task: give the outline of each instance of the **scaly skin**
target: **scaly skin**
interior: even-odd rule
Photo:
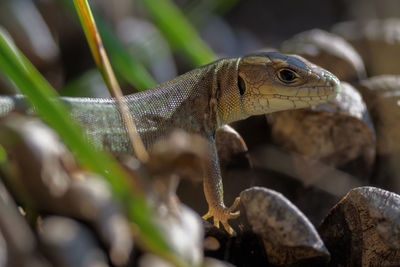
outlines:
[[[214,225],[218,227],[220,222],[231,235],[233,231],[227,220],[240,216],[236,209],[239,202],[239,197],[229,209],[224,205],[222,183],[215,141],[215,132],[222,125],[254,115],[283,110],[307,107],[325,102],[336,95],[340,87],[338,79],[330,73],[298,56],[288,56],[272,52],[230,59],[223,59],[202,67],[195,69],[153,89],[124,97],[146,147],[150,149],[156,140],[165,136],[175,128],[202,135],[208,140],[211,152],[203,183],[205,196],[210,209],[203,219],[214,218]],[[62,98],[70,107],[72,118],[81,124],[87,136],[88,141],[97,149],[106,149],[115,154],[132,153],[128,138],[113,99]],[[15,109],[25,110],[22,97],[0,97],[0,115],[4,115]]]

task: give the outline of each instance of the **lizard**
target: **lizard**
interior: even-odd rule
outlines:
[[[287,55],[276,52],[265,52],[236,58],[221,59],[207,65],[197,68],[149,90],[125,96],[122,101],[126,101],[139,133],[145,145],[149,150],[157,139],[165,136],[175,128],[179,128],[189,133],[198,134],[207,139],[210,151],[210,155],[203,179],[204,194],[209,208],[203,219],[213,218],[214,226],[219,227],[221,223],[228,233],[234,234],[227,220],[237,218],[240,214],[237,210],[240,199],[236,198],[230,207],[225,206],[223,198],[223,187],[215,141],[216,130],[223,125],[255,115],[264,114],[282,110],[303,108],[323,103],[335,97],[340,89],[340,82],[333,74],[296,55]],[[117,108],[115,98],[85,98],[61,97],[62,101],[69,105],[71,117],[81,125],[88,141],[97,149],[106,149],[116,155],[126,153],[133,154],[129,139]],[[23,96],[1,96],[0,101],[0,117],[14,110],[28,111]]]

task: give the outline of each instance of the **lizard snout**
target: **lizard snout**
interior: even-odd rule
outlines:
[[[321,79],[322,81],[323,79],[328,89],[329,87],[329,94],[328,92],[329,99],[336,97],[336,96],[340,91],[341,90],[340,81],[336,76],[328,71],[324,70],[323,71]]]

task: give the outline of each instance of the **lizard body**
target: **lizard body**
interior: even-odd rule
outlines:
[[[220,221],[228,232],[233,232],[227,221],[238,216],[238,212],[234,212],[237,207],[238,199],[229,209],[224,205],[222,182],[215,143],[215,132],[222,125],[254,115],[289,109],[307,107],[325,102],[336,95],[340,87],[338,79],[330,73],[298,56],[289,56],[271,52],[237,58],[223,59],[189,72],[149,90],[124,97],[145,146],[149,149],[156,140],[177,128],[183,129],[187,132],[199,134],[208,140],[211,152],[203,183],[205,196],[209,206],[209,211],[203,218],[213,217],[216,227]],[[106,149],[115,154],[132,153],[131,146],[114,100],[97,98],[73,98],[67,97],[62,99],[70,108],[72,118],[82,126],[90,143],[97,149]],[[14,110],[23,109],[23,97],[0,97],[0,117]]]

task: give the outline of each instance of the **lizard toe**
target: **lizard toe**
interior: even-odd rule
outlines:
[[[211,211],[208,212],[204,215],[201,217],[205,220],[206,220],[212,217],[213,217],[212,213],[209,212]]]
[[[235,198],[234,203],[231,205],[232,206],[227,209],[232,213],[232,211],[236,210],[240,202],[240,197],[236,197],[238,198]],[[241,213],[238,211],[233,213],[234,214],[238,213],[237,212]]]
[[[220,221],[216,218],[214,216],[213,221],[213,223],[215,227],[219,228],[220,224]]]
[[[231,236],[236,235],[236,233],[230,225],[226,222],[222,222],[222,224],[224,228]]]
[[[240,215],[240,211],[235,211],[237,212],[232,212],[229,214],[229,218],[227,219],[235,219],[239,217]]]
[[[234,235],[235,231],[231,228],[228,222],[229,219],[235,219],[239,217],[240,215],[240,211],[235,211],[237,208],[239,204],[240,200],[240,198],[236,198],[234,202],[231,207],[227,208],[223,206],[210,206],[209,210],[202,218],[206,220],[207,219],[212,217],[213,219],[213,223],[215,227],[219,228],[220,223],[222,224],[224,228],[230,235]]]

